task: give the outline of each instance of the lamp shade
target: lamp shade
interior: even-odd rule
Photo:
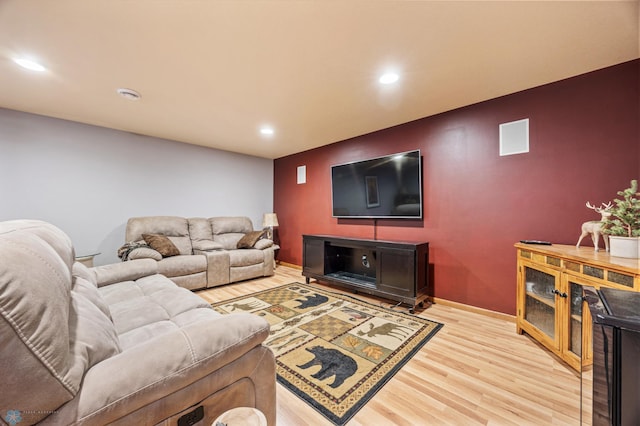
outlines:
[[[263,217],[263,227],[270,227],[279,226],[277,217],[276,213],[265,213]]]

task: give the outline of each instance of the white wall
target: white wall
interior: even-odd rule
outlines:
[[[55,224],[71,237],[78,255],[101,252],[95,259],[96,265],[118,262],[116,251],[124,242],[125,225],[129,216],[172,215],[188,217],[201,217],[245,215],[251,218],[256,229],[261,229],[262,214],[273,210],[273,161],[266,159],[195,146],[181,143],[0,108],[0,220],[23,219],[41,219]]]

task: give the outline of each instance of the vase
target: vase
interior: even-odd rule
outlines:
[[[632,258],[640,258],[640,237],[631,237],[609,236],[610,255],[615,257]]]

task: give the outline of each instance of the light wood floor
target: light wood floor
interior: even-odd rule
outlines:
[[[349,421],[348,426],[396,425],[578,425],[580,405],[580,376],[526,335],[517,335],[514,321],[481,314],[437,303],[416,313],[421,316],[444,324],[443,328]],[[199,292],[200,296],[212,303],[293,282],[305,282],[300,270],[281,265],[276,270],[275,276],[220,287]],[[331,425],[325,418],[278,383],[277,390],[277,422],[278,426]],[[363,296],[358,296],[371,301],[389,303],[380,299]]]

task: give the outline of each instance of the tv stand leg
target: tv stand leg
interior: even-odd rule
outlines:
[[[424,301],[419,301],[417,305],[414,305],[410,306],[409,311],[410,314],[414,314],[416,306],[417,306],[421,309],[423,309],[425,306]]]
[[[305,281],[307,285],[308,284],[310,283],[310,279],[309,277],[305,277]]]

